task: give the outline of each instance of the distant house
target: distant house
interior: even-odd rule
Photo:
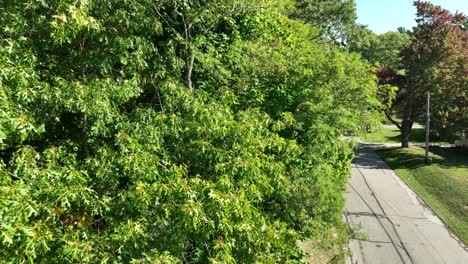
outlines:
[[[468,129],[467,129],[459,135],[455,141],[455,146],[458,147],[468,148]]]

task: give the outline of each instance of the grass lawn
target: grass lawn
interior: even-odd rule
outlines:
[[[424,165],[424,149],[417,147],[405,149],[385,149],[376,151],[396,173],[405,182],[417,193],[466,245],[468,245],[468,153],[463,153],[459,150],[452,148],[431,147],[431,156],[433,159],[433,165]]]
[[[400,130],[396,128],[383,128],[375,132],[369,133],[363,136],[363,139],[367,142],[391,143],[400,143],[401,139]],[[425,142],[425,128],[413,128],[411,134],[410,138],[410,142],[414,143],[418,143]]]

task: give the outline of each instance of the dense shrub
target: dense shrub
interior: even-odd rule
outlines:
[[[209,7],[187,1],[56,1],[6,1],[1,19],[0,44],[0,260],[13,263],[154,263],[167,262],[268,263],[301,262],[304,253],[295,245],[297,240],[311,238],[326,244],[339,232],[343,202],[342,194],[347,180],[352,152],[350,146],[341,140],[342,133],[357,129],[359,123],[370,122],[377,105],[375,98],[375,81],[368,66],[356,57],[319,42],[317,29],[286,17],[292,6],[280,1],[208,1]]]

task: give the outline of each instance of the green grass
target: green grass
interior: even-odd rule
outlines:
[[[401,143],[401,137],[400,130],[396,128],[383,128],[379,130],[371,133],[370,133],[364,135],[363,138],[366,142],[393,143]],[[410,138],[410,142],[415,143],[420,143],[425,142],[425,128],[413,128],[411,134]]]
[[[385,118],[384,119],[383,121],[382,119],[382,123],[385,124],[391,125],[393,124],[389,119]],[[391,118],[398,123],[402,124],[400,123],[402,123],[402,119],[398,117],[394,116]]]
[[[405,149],[384,149],[377,152],[391,168],[395,170],[396,174],[414,190],[433,210],[466,245],[468,245],[468,153],[463,153],[459,150],[452,148],[431,147],[431,156],[433,159],[433,165],[424,165],[424,149],[416,147]]]

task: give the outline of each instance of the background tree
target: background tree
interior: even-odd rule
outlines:
[[[326,41],[331,41],[342,44],[348,42],[350,34],[353,30],[357,19],[355,1],[353,0],[295,0],[294,2],[295,8],[291,15],[294,19],[299,19],[320,29],[320,36]]]
[[[377,68],[388,67],[395,70],[398,70],[402,68],[402,61],[401,50],[409,46],[411,42],[410,35],[406,33],[402,33],[397,31],[398,32],[389,32],[378,35],[373,34],[372,32],[368,32],[364,38],[368,39],[356,45],[353,42],[350,46],[350,50],[353,51],[360,52],[364,58],[377,67]]]
[[[381,111],[391,117],[390,110],[399,87],[403,85],[401,76],[405,75],[403,68],[403,59],[402,50],[408,47],[412,41],[410,35],[406,30],[402,28],[395,32],[389,32],[378,35],[374,33],[365,26],[358,26],[353,32],[352,37],[349,42],[347,48],[352,52],[357,52],[366,60],[372,64],[375,68],[376,75],[379,81],[378,93],[381,104]],[[381,119],[386,119],[383,113]]]
[[[433,123],[439,133],[452,134],[463,125],[463,118],[462,109],[466,109],[468,65],[467,60],[467,32],[464,26],[467,20],[463,14],[459,13],[453,14],[439,6],[432,5],[428,2],[417,1],[413,2],[417,8],[417,27],[413,29],[411,46],[403,50],[403,56],[405,76],[395,76],[394,81],[398,83],[399,90],[392,108],[389,112],[396,113],[402,118],[401,124],[391,119],[400,129],[402,134],[402,146],[407,148],[413,122],[424,114],[426,93],[431,92],[433,96],[432,107],[431,111]]]

